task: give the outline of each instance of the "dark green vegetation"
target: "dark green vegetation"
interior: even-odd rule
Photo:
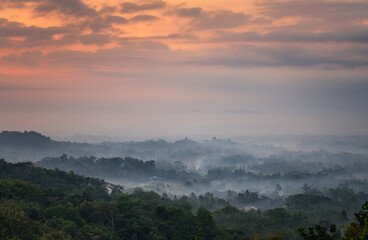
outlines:
[[[297,229],[301,227],[307,227],[319,223],[316,227],[316,231],[307,233],[303,230],[299,230],[304,239],[330,239],[328,238],[315,238],[320,231],[321,235],[327,225],[339,222],[346,223],[350,209],[344,209],[345,204],[352,203],[364,195],[357,195],[349,189],[342,187],[329,190],[340,202],[331,199],[314,191],[306,185],[305,193],[291,196],[286,199],[287,207],[263,211],[256,209],[245,211],[231,206],[224,200],[215,197],[209,193],[198,197],[193,194],[189,198],[185,196],[172,200],[165,195],[161,196],[153,192],[146,192],[141,189],[136,189],[130,194],[123,193],[121,187],[107,183],[99,179],[80,176],[71,172],[67,173],[59,170],[48,170],[34,166],[30,163],[22,163],[12,164],[0,159],[0,218],[1,231],[0,239],[300,239]],[[364,234],[366,210],[357,214],[359,220],[357,224],[352,223],[346,228],[347,234]],[[246,192],[234,196],[239,201],[257,201],[257,193]],[[221,208],[211,213],[203,207],[211,208],[211,204],[217,204]]]
[[[368,201],[363,204],[362,209],[354,214],[357,222],[352,222],[343,226],[344,232],[340,231],[335,224],[331,224],[329,229],[323,226],[319,225],[315,225],[315,227],[310,227],[307,232],[303,227],[298,229],[299,233],[303,238],[305,240],[368,240]]]
[[[62,156],[53,158],[49,157],[42,160],[36,163],[39,166],[50,169],[57,168],[66,171],[74,171],[79,174],[101,178],[106,179],[113,179],[124,180],[128,179],[133,180],[136,182],[144,182],[153,177],[156,177],[169,180],[181,181],[185,181],[186,179],[199,178],[199,174],[189,173],[185,171],[167,170],[161,169],[156,167],[155,161],[144,161],[130,157],[122,158],[118,157],[112,158],[107,158],[85,157],[75,158],[64,154]]]
[[[1,159],[0,166],[0,223],[0,239],[20,239],[24,240],[45,239],[183,239],[251,239],[241,232],[234,230],[226,230],[215,223],[210,212],[200,207],[194,215],[190,210],[191,205],[178,201],[174,201],[152,192],[147,192],[137,189],[131,194],[123,194],[114,186],[116,196],[110,194],[111,202],[107,196],[106,201],[100,201],[102,196],[107,195],[106,183],[98,179],[86,178],[57,170],[50,170],[34,167],[29,163],[10,164]]]
[[[101,179],[81,176],[69,171],[69,173],[59,170],[46,170],[42,168],[34,167],[34,164],[28,162],[12,164],[0,159],[0,179],[16,179],[38,185],[42,189],[57,189],[60,191],[76,194],[84,194],[89,196],[96,200],[111,201],[121,190],[120,186],[110,184]],[[110,189],[111,193],[110,195],[107,189]]]

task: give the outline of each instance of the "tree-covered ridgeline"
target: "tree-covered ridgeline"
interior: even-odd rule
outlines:
[[[119,239],[206,239],[253,239],[240,231],[234,230],[226,230],[214,222],[212,215],[207,209],[199,208],[194,214],[189,204],[163,197],[153,192],[145,192],[138,188],[132,194],[125,194],[116,189],[111,192],[111,187],[101,180],[92,178],[88,178],[56,170],[48,170],[36,167],[29,163],[10,164],[1,159],[0,166],[0,239],[20,239],[24,240],[45,239],[92,239],[108,240]],[[104,200],[101,196],[105,196]]]

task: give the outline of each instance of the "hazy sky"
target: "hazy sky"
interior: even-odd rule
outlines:
[[[53,135],[89,134],[93,135],[166,136],[186,136],[201,135],[230,137],[235,135],[274,134],[368,134],[368,1],[288,0],[201,0],[191,1],[169,0],[163,1],[71,0],[0,0],[0,129],[5,130],[34,130]]]

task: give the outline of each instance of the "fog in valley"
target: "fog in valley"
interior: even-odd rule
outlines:
[[[151,140],[136,142],[115,142],[85,143],[66,141],[55,141],[50,138],[35,132],[2,132],[0,136],[0,157],[12,162],[32,160],[35,165],[46,168],[70,171],[82,175],[104,179],[108,182],[123,186],[125,192],[132,192],[138,187],[148,191],[150,190],[173,199],[181,199],[199,204],[206,204],[211,211],[225,206],[229,203],[241,209],[249,209],[253,208],[268,209],[292,205],[297,194],[311,194],[320,198],[333,199],[337,201],[350,201],[346,197],[358,199],[355,206],[352,202],[351,209],[359,208],[361,201],[368,200],[368,137],[362,136],[333,137],[329,136],[269,136],[249,138],[243,137],[236,140],[215,138],[195,141],[188,138],[175,141]]]

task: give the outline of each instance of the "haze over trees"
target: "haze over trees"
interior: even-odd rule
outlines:
[[[215,139],[202,141],[195,141],[187,139],[171,142],[162,140],[138,142],[109,142],[93,144],[56,141],[35,132],[2,132],[0,136],[0,158],[11,158],[12,162],[0,160],[0,208],[2,232],[1,239],[100,239],[288,239],[293,240],[328,239],[366,239],[366,205],[362,206],[368,199],[368,155],[358,151],[353,151],[354,147],[350,146],[351,151],[313,150],[289,150],[285,147],[260,143],[255,146],[230,140]],[[364,138],[356,138],[357,143],[364,144]],[[34,162],[21,162],[28,157]],[[21,231],[19,225],[25,226]]]

